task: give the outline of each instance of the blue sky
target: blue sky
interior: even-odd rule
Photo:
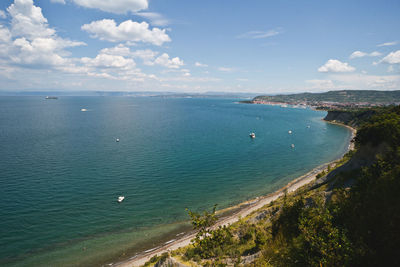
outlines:
[[[215,1],[116,0],[2,0],[0,4],[0,90],[12,91],[31,90],[84,90],[204,92],[208,91],[274,93],[301,92],[305,91],[316,92],[331,90],[351,89],[400,90],[400,1],[255,1],[227,0]]]

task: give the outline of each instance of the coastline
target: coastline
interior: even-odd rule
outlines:
[[[285,192],[291,193],[308,184],[315,180],[317,175],[318,174],[323,171],[327,171],[329,166],[334,165],[348,152],[354,149],[354,143],[352,141],[356,134],[357,130],[352,127],[336,121],[328,121],[323,119],[323,121],[348,128],[351,132],[351,136],[349,140],[349,144],[345,152],[338,158],[332,161],[320,165],[303,175],[298,177],[281,188],[272,193],[249,200],[228,208],[218,211],[218,213],[224,213],[230,210],[238,209],[230,215],[221,217],[212,228],[216,228],[220,226],[227,226],[236,222],[241,218],[245,217],[255,211],[277,199],[285,194]],[[195,237],[196,232],[192,231],[175,240],[167,242],[159,246],[136,255],[126,260],[113,264],[109,264],[109,266],[117,266],[122,267],[135,266],[139,266],[143,265],[155,255],[160,255],[165,252],[169,252],[185,246],[189,245],[191,240]]]

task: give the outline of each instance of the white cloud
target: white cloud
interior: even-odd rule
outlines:
[[[0,18],[5,19],[7,17],[6,13],[2,10],[0,10]]]
[[[389,54],[382,59],[382,63],[383,62],[391,64],[399,64],[400,62],[400,50],[397,50],[397,51],[389,53]]]
[[[329,59],[324,65],[319,68],[318,69],[319,72],[351,72],[355,70],[355,68],[349,65],[348,64],[335,59]]]
[[[159,26],[165,26],[169,24],[170,23],[169,20],[162,15],[158,13],[154,12],[139,12],[135,14],[138,15],[147,19],[150,21],[152,25]]]
[[[8,28],[6,28],[2,25],[0,23],[0,42],[2,42],[6,43],[10,41],[11,39],[11,33]]]
[[[359,51],[357,51],[353,52],[350,56],[350,58],[358,58],[363,57],[367,55],[367,53]]]
[[[100,54],[116,55],[121,56],[135,58],[139,58],[143,60],[143,64],[148,65],[154,65],[154,61],[156,57],[158,54],[158,52],[148,49],[141,50],[131,51],[129,47],[124,46],[123,44],[120,44],[116,46],[111,48],[105,48],[100,51]]]
[[[108,12],[119,14],[123,14],[129,12],[136,12],[142,10],[148,9],[148,0],[73,0],[76,4],[84,7],[91,8],[99,9],[103,11]]]
[[[198,67],[209,67],[207,66],[209,65],[205,64],[199,62],[195,62],[195,66]]]
[[[117,26],[116,22],[112,19],[102,19],[104,20],[94,21],[89,24],[86,24],[81,27],[81,29],[91,33],[93,38],[98,38],[102,40],[106,40],[112,42],[142,42],[149,43],[160,46],[165,42],[170,42],[171,40],[169,36],[165,33],[165,29],[162,30],[158,28],[149,29],[149,24],[145,22],[140,23],[129,20],[123,22]]]
[[[250,31],[240,35],[236,36],[236,38],[241,39],[259,39],[271,37],[277,35],[281,33],[280,31],[276,30],[270,30],[266,31]]]
[[[35,67],[44,65],[47,66],[59,66],[67,63],[65,59],[58,54],[56,50],[61,49],[57,47],[57,41],[53,39],[49,38],[37,38],[32,41],[30,41],[22,37],[14,40],[13,45],[17,53],[16,53],[10,57],[13,63],[25,65],[35,65]]]
[[[377,75],[355,74],[336,74],[329,77],[336,83],[340,84],[340,88],[357,89],[361,89],[382,90],[391,90],[396,89],[400,87],[400,75]]]
[[[11,23],[11,29],[13,36],[23,36],[27,38],[43,37],[47,37],[51,36],[55,34],[55,30],[48,27],[47,20],[43,15],[40,7],[34,6],[33,1],[31,0],[15,0],[13,4],[8,7],[7,10],[12,18]]]
[[[179,67],[184,65],[183,61],[178,57],[175,57],[170,59],[168,54],[167,53],[163,53],[163,54],[156,58],[154,62],[154,64],[160,65],[169,68],[179,68]]]
[[[65,4],[65,0],[49,0],[53,3],[56,3]]]
[[[382,54],[380,52],[376,51],[370,53],[366,53],[361,51],[357,51],[353,52],[350,56],[351,59],[364,57],[367,56],[372,57],[381,56]]]
[[[233,68],[225,67],[219,67],[218,70],[222,72],[231,72],[235,70]]]
[[[12,66],[15,71],[15,66],[35,68],[58,68],[70,64],[71,61],[64,57],[70,53],[64,49],[70,47],[85,45],[85,43],[72,41],[58,37],[56,31],[48,26],[47,20],[43,15],[40,7],[35,6],[32,0],[15,0],[7,9],[11,20],[10,29],[0,24],[0,56],[3,60],[2,64]]]
[[[372,57],[380,56],[383,54],[377,51],[373,51],[375,52],[372,52],[368,55]]]
[[[129,69],[135,67],[135,63],[132,59],[123,57],[124,56],[117,55],[113,55],[99,53],[101,54],[97,55],[94,59],[85,57],[81,59],[83,63],[89,66],[95,67],[106,68],[116,68]]]
[[[124,44],[120,44],[114,47],[109,48],[105,48],[100,51],[101,54],[117,55],[124,56],[129,56],[133,53],[130,50],[130,48],[123,45]]]
[[[137,58],[138,58],[142,59],[144,64],[147,65],[151,65],[155,64],[153,62],[158,53],[154,51],[149,49],[144,49],[146,50],[137,50],[133,52],[132,53],[132,57]]]
[[[128,47],[122,44],[117,45],[117,46],[109,48],[105,48],[100,51],[99,55],[121,56],[127,58],[138,58],[142,60],[144,65],[151,66],[157,65],[165,67],[172,71],[179,68],[184,65],[184,62],[178,57],[171,58],[167,53],[163,53],[163,54],[157,57],[159,53],[150,49],[145,49],[133,51]],[[185,69],[181,69],[180,72],[189,72],[189,70]]]
[[[395,45],[399,42],[393,41],[395,42],[387,42],[380,44],[377,45],[378,47],[391,46]]]

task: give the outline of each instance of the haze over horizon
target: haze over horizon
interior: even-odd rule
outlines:
[[[0,91],[48,90],[70,91],[143,91],[201,93],[206,92],[274,93],[319,92],[348,89],[381,90],[400,90],[400,84],[400,1],[336,1],[331,3],[316,1],[301,2],[283,1],[276,2],[258,1],[206,1],[90,0],[5,0],[0,3]]]

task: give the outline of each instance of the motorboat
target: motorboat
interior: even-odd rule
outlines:
[[[287,132],[290,134],[292,134],[292,131],[290,130]]]
[[[119,196],[118,199],[118,201],[120,204],[123,200],[124,202],[125,197],[123,196]]]
[[[250,138],[254,139],[256,137],[254,132],[253,132],[249,134]]]

